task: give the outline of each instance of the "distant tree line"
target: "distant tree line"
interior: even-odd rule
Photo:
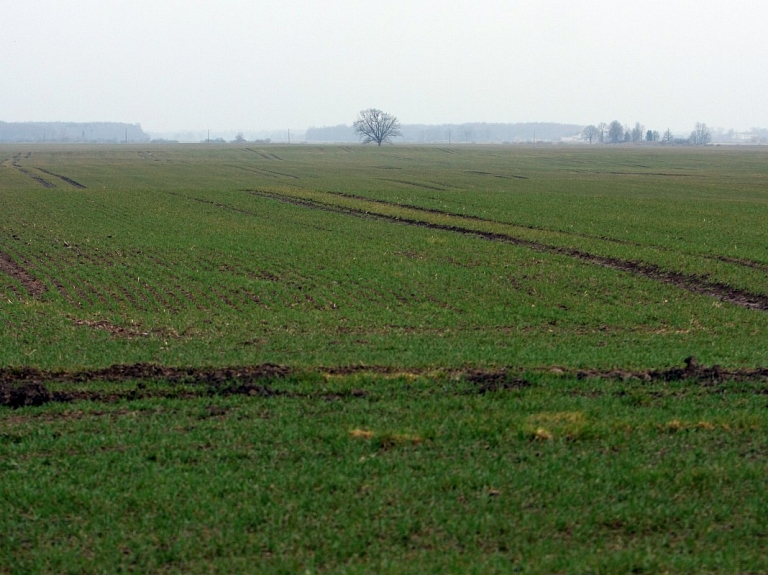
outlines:
[[[150,136],[144,132],[139,124],[134,124],[111,122],[92,122],[88,123],[66,122],[0,122],[0,142],[30,143],[65,142],[111,143],[134,142],[146,142],[150,141]]]
[[[647,129],[637,121],[633,127],[624,125],[616,119],[607,124],[603,122],[596,125],[588,125],[582,130],[581,137],[589,143],[614,144],[626,143],[657,142],[669,144],[708,145],[712,140],[711,130],[703,123],[697,123],[694,129],[687,138],[674,137],[669,128],[662,134],[656,130]]]
[[[476,123],[426,125],[422,124],[403,124],[398,128],[401,135],[397,141],[405,143],[431,143],[460,144],[483,143],[513,143],[558,142],[565,138],[577,138],[582,130],[584,125],[539,122],[521,123]],[[312,127],[307,130],[305,137],[308,142],[354,142],[359,140],[353,126],[341,124],[336,126],[322,127]]]
[[[202,139],[199,143],[224,144],[268,144],[272,142],[271,138],[256,139],[250,140],[246,139],[243,132],[238,132],[232,140],[228,141],[224,138],[220,137]]]

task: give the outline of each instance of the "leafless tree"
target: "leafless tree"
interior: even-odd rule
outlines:
[[[383,143],[391,143],[392,138],[401,136],[400,125],[396,117],[375,108],[371,108],[360,112],[357,119],[353,124],[354,131],[362,140],[364,144],[376,142],[379,147]]]
[[[597,126],[598,134],[598,138],[600,143],[604,143],[605,139],[605,135],[607,128],[607,126],[605,122],[600,122]]]
[[[694,130],[691,134],[690,139],[692,144],[697,145],[705,145],[711,142],[711,133],[709,129],[706,124],[702,123],[697,123]]]
[[[584,128],[582,132],[582,138],[586,140],[592,145],[592,140],[599,136],[599,132],[598,127],[593,125],[589,125]]]
[[[642,141],[644,128],[639,122],[636,122],[635,127],[631,131],[631,138],[633,142],[638,143]]]

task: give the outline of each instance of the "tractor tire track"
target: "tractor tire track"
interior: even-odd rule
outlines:
[[[299,176],[262,168],[248,168],[241,166],[228,164],[227,166],[230,167],[270,177],[284,177],[292,179],[299,179]]]
[[[541,252],[565,256],[594,265],[643,277],[673,286],[690,292],[708,296],[744,308],[768,312],[768,295],[752,292],[707,279],[701,276],[668,270],[652,264],[593,254],[574,248],[556,246],[497,232],[489,232],[451,225],[433,223],[409,218],[393,216],[311,200],[297,198],[278,193],[258,190],[246,190],[247,193],[304,207],[370,219],[375,219],[405,225],[456,233],[496,242],[506,243],[527,248]]]
[[[273,161],[283,161],[283,159],[274,154],[269,152],[265,152],[261,150],[250,148],[243,148],[248,151],[249,151],[258,155],[263,159]]]
[[[86,186],[74,180],[62,175],[51,172],[42,168],[37,168],[37,170],[51,176],[53,176],[61,180],[75,188],[82,189],[86,189]]]
[[[175,192],[165,191],[166,194],[195,202],[209,205],[232,212],[257,217],[263,217],[263,215],[252,211],[238,208],[225,204],[206,199],[198,198]]]
[[[45,188],[49,189],[56,188],[56,185],[33,173],[28,170],[20,165],[21,153],[15,155],[12,159],[12,166],[25,175],[29,177]],[[24,158],[28,158],[32,155],[29,152]]]
[[[52,189],[57,187],[56,185],[33,173],[24,168],[17,165],[14,165],[18,171],[29,177],[35,181],[43,187],[47,189]]]
[[[379,180],[407,185],[419,188],[427,189],[437,191],[446,191],[446,188],[415,182],[404,180],[392,179],[382,178],[378,178]]]
[[[649,247],[670,253],[680,254],[684,256],[693,255],[699,258],[747,267],[762,271],[768,271],[768,263],[761,262],[744,258],[737,258],[725,256],[717,256],[705,254],[688,254],[676,249],[658,245],[651,246],[637,242],[604,236],[585,233],[567,231],[510,222],[506,222],[469,214],[463,214],[436,209],[395,202],[348,193],[332,191],[327,191],[326,194],[352,199],[370,202],[400,208],[475,221],[506,225],[535,231],[539,231],[608,242],[614,244],[645,248]]]

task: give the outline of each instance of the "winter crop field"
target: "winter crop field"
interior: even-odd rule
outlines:
[[[763,548],[768,531],[768,504],[764,496],[768,426],[768,149],[735,147],[291,146],[240,145],[0,146],[0,507],[0,573],[31,572],[519,572],[760,572],[768,570]]]

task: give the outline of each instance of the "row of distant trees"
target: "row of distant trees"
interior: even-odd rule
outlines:
[[[646,130],[644,126],[638,122],[631,128],[615,120],[607,124],[603,122],[596,125],[590,125],[585,127],[582,132],[582,138],[590,143],[607,143],[616,144],[626,142],[640,143],[644,141],[649,142],[661,142],[667,144],[681,144],[704,145],[711,143],[711,132],[705,123],[697,123],[688,138],[675,137],[669,128],[662,134],[655,130]]]

